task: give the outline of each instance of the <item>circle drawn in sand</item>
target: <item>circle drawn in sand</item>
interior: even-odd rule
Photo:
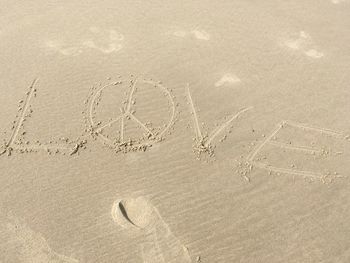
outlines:
[[[169,90],[159,82],[155,82],[151,80],[144,80],[132,79],[130,82],[130,90],[126,100],[124,101],[124,105],[120,108],[120,112],[118,116],[110,119],[107,123],[103,123],[100,121],[95,121],[96,117],[96,109],[100,102],[102,94],[107,87],[116,87],[124,83],[123,81],[113,82],[93,89],[88,99],[85,103],[88,105],[86,123],[88,127],[87,131],[91,134],[94,139],[98,139],[105,145],[117,152],[123,151],[124,153],[132,151],[145,151],[155,143],[163,140],[165,133],[167,133],[174,124],[176,112],[175,108],[176,108],[174,100]],[[152,127],[152,123],[149,121],[145,122],[140,120],[135,114],[135,111],[131,108],[134,106],[135,102],[134,96],[137,89],[136,86],[138,83],[147,84],[156,88],[163,93],[167,100],[170,108],[170,118],[167,123],[160,127]],[[141,129],[144,133],[136,138],[126,138],[125,133],[127,122],[131,123]],[[111,138],[103,133],[103,130],[117,122],[120,123],[119,130],[119,135]]]
[[[114,221],[124,228],[133,227],[144,229],[151,223],[154,210],[150,203],[143,197],[139,197],[134,199],[132,198],[123,200],[119,200],[115,201],[113,205],[111,214]]]

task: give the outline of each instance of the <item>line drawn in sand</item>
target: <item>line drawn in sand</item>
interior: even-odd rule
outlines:
[[[241,176],[242,176],[248,181],[247,173],[252,171],[253,167],[257,167],[261,169],[267,170],[270,174],[274,173],[279,174],[287,174],[304,178],[311,180],[309,181],[319,180],[325,183],[331,182],[337,178],[341,178],[345,177],[335,172],[332,174],[331,172],[321,173],[323,172],[306,171],[292,168],[284,168],[278,167],[261,162],[259,159],[255,159],[266,145],[270,145],[288,150],[306,153],[307,154],[327,156],[331,153],[329,150],[315,148],[303,146],[296,146],[283,142],[276,141],[276,135],[284,128],[288,126],[303,130],[304,131],[310,131],[318,133],[322,135],[329,136],[338,139],[343,139],[348,140],[350,137],[344,133],[328,129],[315,127],[297,122],[286,120],[282,120],[275,128],[261,143],[257,145],[253,151],[247,156],[245,163],[239,161],[239,167],[242,168],[239,172]],[[338,155],[339,151],[334,154]]]
[[[85,102],[87,106],[85,121],[87,126],[87,131],[91,134],[94,139],[97,139],[110,148],[117,152],[121,151],[125,153],[131,151],[145,151],[155,143],[162,141],[166,133],[169,132],[170,128],[174,125],[176,112],[176,106],[173,98],[169,90],[159,82],[157,83],[151,80],[141,80],[135,79],[130,81],[130,89],[126,101],[126,106],[120,108],[120,112],[119,116],[115,117],[108,122],[103,124],[99,121],[95,122],[96,109],[101,100],[102,92],[109,87],[121,85],[123,81],[114,82],[93,89],[89,97]],[[151,123],[144,123],[135,116],[135,112],[130,108],[135,104],[134,95],[136,91],[136,85],[140,82],[145,83],[161,90],[169,102],[171,110],[171,115],[168,123],[164,124],[162,128],[152,128]],[[141,138],[133,139],[125,137],[125,125],[126,120],[134,122],[139,127],[145,132]],[[110,138],[102,133],[104,129],[119,121],[120,123],[119,138],[110,139]]]
[[[25,153],[36,152],[40,150],[44,150],[48,152],[48,154],[63,152],[64,156],[66,153],[72,155],[77,153],[78,149],[82,148],[87,141],[71,141],[67,138],[60,139],[65,142],[65,144],[59,143],[54,143],[51,141],[45,144],[38,141],[34,143],[27,140],[23,137],[28,133],[24,129],[24,124],[27,119],[32,116],[33,111],[31,107],[30,102],[36,95],[37,90],[35,87],[38,81],[38,77],[32,81],[32,82],[24,100],[20,100],[18,107],[19,114],[16,115],[16,119],[11,127],[12,131],[11,135],[8,141],[5,141],[0,152],[0,156],[6,153],[9,157],[13,151],[21,153]]]
[[[199,160],[202,153],[206,153],[210,156],[214,156],[214,146],[212,145],[212,141],[232,123],[235,119],[239,118],[239,116],[253,108],[252,106],[250,107],[244,108],[239,111],[215,129],[208,135],[203,135],[199,124],[199,120],[192,97],[190,91],[189,84],[187,84],[186,91],[187,91],[188,101],[190,106],[191,114],[193,118],[195,133],[195,137],[194,139],[195,143],[194,147],[194,151],[197,155]]]
[[[1,227],[1,233],[7,235],[8,244],[11,244],[12,247],[8,249],[7,253],[13,249],[16,255],[18,262],[29,263],[37,262],[48,263],[78,263],[79,261],[75,259],[56,252],[51,248],[45,238],[39,233],[32,230],[23,220],[16,217],[11,213],[8,216],[8,221],[5,226]]]
[[[168,225],[165,223],[156,207],[154,207],[145,197],[139,197],[135,198],[131,198],[118,200],[114,202],[111,213],[113,220],[119,225],[124,228],[134,229],[142,232],[145,237],[145,241],[140,246],[141,253],[144,263],[165,263],[169,262],[178,263],[191,263],[191,259],[188,250],[181,242],[171,231]]]

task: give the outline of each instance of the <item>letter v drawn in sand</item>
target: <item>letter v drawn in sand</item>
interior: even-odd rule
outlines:
[[[277,134],[289,126],[291,128],[300,129],[304,132],[312,132],[317,135],[326,136],[337,139],[343,139],[348,140],[350,137],[342,132],[312,126],[292,121],[282,120],[273,131],[259,144],[255,148],[246,158],[246,164],[251,172],[253,166],[262,169],[267,170],[270,174],[274,173],[279,174],[287,174],[304,178],[311,180],[309,181],[319,180],[325,183],[331,182],[335,179],[345,177],[335,172],[327,172],[305,171],[294,167],[290,168],[285,168],[279,167],[262,162],[260,158],[256,157],[260,154],[266,145],[271,145],[289,151],[294,151],[306,154],[317,155],[327,157],[330,155],[330,150],[298,145],[293,145],[290,143],[280,141],[276,139]],[[334,155],[338,155],[342,152],[334,152]],[[244,172],[245,177],[247,172]]]
[[[195,143],[193,147],[198,159],[200,159],[202,153],[206,153],[210,156],[214,156],[214,146],[212,145],[212,141],[229,126],[232,122],[240,117],[244,113],[252,109],[253,107],[249,107],[241,109],[235,114],[230,117],[223,123],[215,129],[208,135],[203,135],[199,124],[199,120],[197,112],[190,91],[189,84],[187,84],[186,91],[190,108],[191,114],[193,118],[194,127],[195,133],[195,137],[194,139]]]
[[[173,97],[167,87],[163,86],[160,82],[155,82],[151,80],[145,80],[133,79],[129,81],[129,90],[128,95],[124,103],[125,105],[120,107],[120,113],[105,123],[99,121],[95,121],[96,117],[96,110],[102,99],[102,93],[108,88],[114,87],[115,88],[127,81],[119,81],[100,86],[92,90],[89,97],[86,101],[87,107],[85,121],[87,126],[87,130],[94,139],[98,139],[100,142],[117,152],[122,152],[126,153],[132,151],[145,151],[155,143],[162,141],[165,135],[174,124],[176,112],[176,107]],[[155,88],[161,91],[169,102],[168,104],[170,108],[170,117],[167,123],[162,126],[164,127],[152,127],[152,123],[148,122],[142,121],[137,117],[133,108],[136,104],[134,98],[138,83],[146,84]],[[143,135],[138,138],[127,138],[125,133],[127,122],[130,121],[143,131]],[[119,121],[119,136],[114,138],[110,138],[102,132],[108,127],[110,127]]]
[[[157,208],[152,205],[145,197],[138,197],[136,198],[130,198],[118,200],[114,202],[111,213],[113,220],[120,226],[127,229],[133,229],[141,232],[145,239],[141,244],[140,247],[142,258],[144,263],[166,263],[170,262],[177,263],[191,263],[191,259],[188,250],[172,232],[169,227],[162,218]]]
[[[65,139],[65,144],[59,143],[54,143],[51,141],[45,144],[38,141],[34,143],[26,140],[25,136],[27,133],[24,126],[28,118],[32,116],[33,110],[30,103],[32,99],[36,97],[37,90],[35,87],[38,81],[38,78],[35,78],[31,84],[24,100],[19,100],[18,111],[15,121],[13,121],[11,137],[6,141],[0,154],[1,155],[5,154],[6,152],[9,157],[13,151],[20,153],[25,153],[36,152],[40,150],[48,151],[48,155],[49,154],[62,152],[64,154],[68,153],[71,155],[76,153],[81,146],[82,148],[86,141],[76,142],[78,141],[69,141],[69,139]]]

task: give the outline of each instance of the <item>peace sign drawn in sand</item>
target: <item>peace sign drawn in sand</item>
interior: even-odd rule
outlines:
[[[159,142],[163,140],[165,135],[173,125],[175,120],[176,108],[174,100],[169,90],[159,82],[157,83],[152,80],[146,80],[132,79],[130,82],[130,89],[127,98],[124,102],[125,106],[120,106],[120,113],[105,123],[95,121],[96,117],[96,109],[100,102],[103,91],[107,88],[120,86],[124,81],[120,81],[101,86],[93,89],[86,103],[88,105],[86,123],[89,131],[93,138],[100,140],[105,145],[118,152],[122,151],[125,153],[131,151],[144,151],[153,145],[153,143]],[[153,128],[151,123],[141,121],[135,114],[136,111],[132,108],[136,103],[134,98],[137,88],[137,84],[141,83],[156,88],[163,92],[169,102],[168,104],[170,108],[170,119],[163,127]],[[127,138],[125,134],[126,125],[126,121],[131,121],[144,131],[143,135],[138,138]],[[119,136],[111,139],[107,135],[103,134],[103,130],[111,126],[119,121]]]
[[[0,152],[0,155],[7,153],[9,157],[12,153],[14,151],[21,153],[38,152],[36,151],[43,150],[49,154],[62,152],[65,156],[66,153],[72,155],[77,153],[78,149],[84,146],[87,141],[71,141],[67,138],[63,138],[60,140],[65,142],[63,143],[59,143],[51,141],[48,143],[42,143],[38,141],[34,143],[29,141],[24,138],[27,133],[24,128],[24,125],[28,118],[32,117],[33,110],[31,107],[30,101],[37,96],[37,90],[35,87],[38,81],[38,77],[32,81],[25,99],[19,101],[18,110],[19,113],[16,115],[16,119],[13,122],[11,135],[8,141],[6,141],[2,147],[3,148]]]
[[[227,120],[222,124],[216,128],[213,132],[208,135],[203,135],[199,124],[199,120],[189,88],[189,84],[187,84],[186,90],[190,107],[191,113],[193,117],[194,126],[195,132],[195,139],[194,137],[195,144],[193,147],[198,159],[200,159],[201,153],[206,153],[210,156],[214,156],[214,147],[211,142],[222,132],[235,120],[242,114],[247,111],[252,110],[253,106],[241,109],[240,111],[233,115]]]
[[[293,151],[298,153],[309,154],[313,156],[329,157],[330,155],[337,156],[341,155],[342,151],[335,151],[325,148],[320,148],[298,145],[294,145],[291,141],[289,142],[278,140],[276,136],[284,129],[289,128],[289,129],[293,128],[297,130],[301,130],[304,134],[314,132],[313,138],[322,137],[327,136],[334,139],[349,140],[350,136],[338,131],[322,128],[315,127],[297,122],[282,120],[276,127],[261,143],[257,145],[253,151],[249,153],[244,164],[240,161],[239,165],[241,168],[245,167],[246,169],[240,169],[239,174],[249,181],[247,174],[249,172],[255,167],[269,171],[270,176],[272,173],[279,174],[287,174],[304,178],[311,180],[309,181],[319,180],[325,183],[329,183],[338,178],[341,178],[345,176],[340,175],[335,171],[331,172],[329,171],[325,172],[315,171],[307,171],[298,169],[293,163],[290,168],[285,168],[274,166],[263,161],[267,158],[257,156],[262,152],[263,148],[269,145],[275,148],[281,148],[287,151]]]
[[[144,236],[145,240],[140,246],[141,253],[144,263],[164,263],[168,262],[181,263],[191,263],[191,259],[188,250],[172,232],[167,224],[165,223],[156,207],[154,207],[146,198],[142,197],[130,198],[118,200],[114,202],[111,213],[113,220],[120,226],[127,229],[133,229],[141,232]]]

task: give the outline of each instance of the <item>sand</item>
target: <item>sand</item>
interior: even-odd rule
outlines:
[[[267,1],[86,1],[50,2],[40,1],[3,1],[0,13],[0,78],[0,263],[93,262],[143,263],[238,262],[250,263],[305,262],[350,262],[350,92],[350,49],[350,0],[294,1]]]

